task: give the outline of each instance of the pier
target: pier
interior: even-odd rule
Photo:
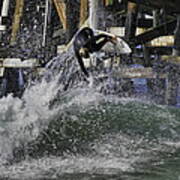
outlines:
[[[21,70],[32,69],[45,69],[46,64],[54,57],[62,53],[66,53],[71,45],[71,40],[78,29],[84,26],[89,26],[96,29],[109,32],[125,39],[129,44],[133,51],[128,57],[124,57],[112,51],[114,61],[111,57],[104,58],[103,68],[112,67],[120,67],[112,69],[112,73],[114,77],[123,78],[145,78],[150,82],[154,79],[165,83],[165,103],[171,105],[176,104],[177,89],[180,83],[180,77],[178,68],[180,65],[180,41],[179,37],[180,31],[180,9],[176,1],[171,2],[167,0],[146,1],[126,0],[119,1],[115,0],[96,0],[96,3],[90,0],[78,0],[77,2],[69,0],[51,0],[35,1],[16,0],[12,3],[9,3],[9,0],[3,0],[0,4],[0,72],[1,84],[6,75],[5,71],[12,69]],[[127,66],[134,64],[140,64],[145,68],[127,68]],[[90,60],[86,60],[87,67],[91,68]],[[166,71],[170,67],[175,67],[173,72]],[[154,68],[156,64],[160,64],[158,68]],[[153,84],[149,83],[149,88],[152,88]]]

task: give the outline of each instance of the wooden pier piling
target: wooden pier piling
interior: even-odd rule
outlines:
[[[81,0],[80,3],[80,22],[79,26],[81,27],[84,23],[88,17],[88,0]]]
[[[174,37],[174,44],[173,55],[178,56],[180,55],[180,13],[177,17],[177,21]]]
[[[66,31],[67,27],[66,14],[66,7],[65,3],[61,0],[52,0],[56,8],[59,18],[60,22],[62,23],[63,29],[65,29]]]
[[[177,99],[178,85],[177,81],[174,79],[172,78],[174,77],[170,77],[167,79],[166,88],[165,103],[165,104],[170,105],[176,105],[177,103]]]
[[[16,0],[16,4],[14,16],[12,27],[12,31],[11,35],[10,44],[13,45],[15,44],[17,35],[20,25],[21,18],[23,13],[24,4],[24,0]]]
[[[89,13],[89,23],[91,28],[100,30],[104,30],[106,29],[104,19],[105,21],[104,5],[102,0],[89,0],[89,6],[90,4]]]
[[[136,3],[128,2],[127,8],[127,12],[125,24],[125,37],[128,41],[129,40],[135,37],[136,33],[137,20],[138,10],[138,5]]]

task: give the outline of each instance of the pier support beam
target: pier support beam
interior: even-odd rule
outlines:
[[[174,79],[171,77],[169,77],[166,85],[166,90],[165,103],[168,105],[176,105],[177,103],[177,98],[178,86],[178,82]]]
[[[174,36],[174,44],[173,55],[176,56],[180,56],[180,14],[178,14],[177,19],[177,23]]]
[[[0,41],[2,37],[2,32],[6,30],[6,25],[8,24],[4,24],[4,18],[7,18],[8,14],[9,6],[9,0],[1,0],[0,3]]]
[[[62,23],[63,29],[67,30],[65,29],[67,29],[66,14],[66,6],[64,2],[60,0],[52,0],[52,1],[54,4],[56,8],[59,18],[60,22]]]
[[[13,46],[16,41],[17,34],[20,26],[21,17],[23,13],[24,4],[24,0],[16,0],[16,5],[15,10],[13,23],[12,28],[12,30],[10,42],[11,46],[12,44]]]
[[[169,76],[167,83],[166,97],[165,101],[166,99],[166,104],[171,105],[176,105],[177,103],[177,98],[178,86],[178,82],[176,78],[176,77],[171,76],[170,78]],[[174,36],[174,43],[173,56],[180,56],[180,14],[178,14],[177,19],[177,23]]]
[[[74,34],[75,34],[79,27],[80,7],[78,2],[76,1],[78,0],[66,0],[66,9],[67,25],[67,42],[69,42],[72,38]]]
[[[80,3],[80,22],[79,26],[82,26],[88,17],[88,0],[81,0]]]
[[[136,3],[128,2],[127,10],[127,14],[125,24],[125,37],[128,41],[135,37],[136,31],[137,21],[138,9],[138,5]]]
[[[9,0],[4,0],[2,5],[2,9],[1,13],[2,17],[7,17],[8,16],[9,4]]]
[[[102,0],[89,0],[90,7],[89,12],[89,18],[90,22],[89,23],[91,28],[101,30],[105,30],[106,26],[105,28],[105,14],[104,5]]]
[[[171,20],[158,26],[151,29],[143,33],[136,36],[133,41],[134,41],[135,45],[143,44],[154,39],[154,38],[158,38],[156,37],[167,35],[171,33],[173,34],[173,32],[176,26],[176,19],[172,19],[174,20]]]

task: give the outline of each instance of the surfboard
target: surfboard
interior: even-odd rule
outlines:
[[[127,42],[125,40],[124,41],[122,37],[114,35],[114,34],[104,31],[95,29],[93,29],[94,33],[97,34],[106,34],[113,37],[116,37],[117,41],[116,40],[115,44],[110,43],[110,42],[106,44],[103,48],[105,51],[109,51],[111,52],[115,51],[119,53],[120,54],[129,54],[133,51],[132,50]],[[73,37],[71,41],[70,41],[66,47],[66,50],[70,48],[68,47],[71,47],[73,42],[76,35],[77,33],[78,35],[79,31],[80,31],[84,28],[89,26],[82,26],[76,33]]]
[[[116,37],[116,40],[114,44],[110,43],[112,42],[107,43],[107,45],[105,45],[103,49],[106,51],[111,51],[111,52],[115,51],[119,54],[129,54],[133,51],[132,50],[127,42],[122,38],[111,33],[105,31],[99,30],[94,30],[95,34],[104,34],[114,37]]]

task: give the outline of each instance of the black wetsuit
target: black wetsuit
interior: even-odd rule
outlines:
[[[80,49],[82,48],[86,50],[84,56],[83,56],[84,58],[88,58],[89,57],[89,53],[91,53],[99,51],[107,42],[112,40],[112,36],[109,36],[105,34],[102,34],[95,36],[93,30],[90,28],[86,27],[79,31],[75,37],[73,44],[76,57],[77,57],[79,65],[80,65],[81,69],[88,78],[89,75],[85,67],[83,62],[82,57],[80,54]]]

